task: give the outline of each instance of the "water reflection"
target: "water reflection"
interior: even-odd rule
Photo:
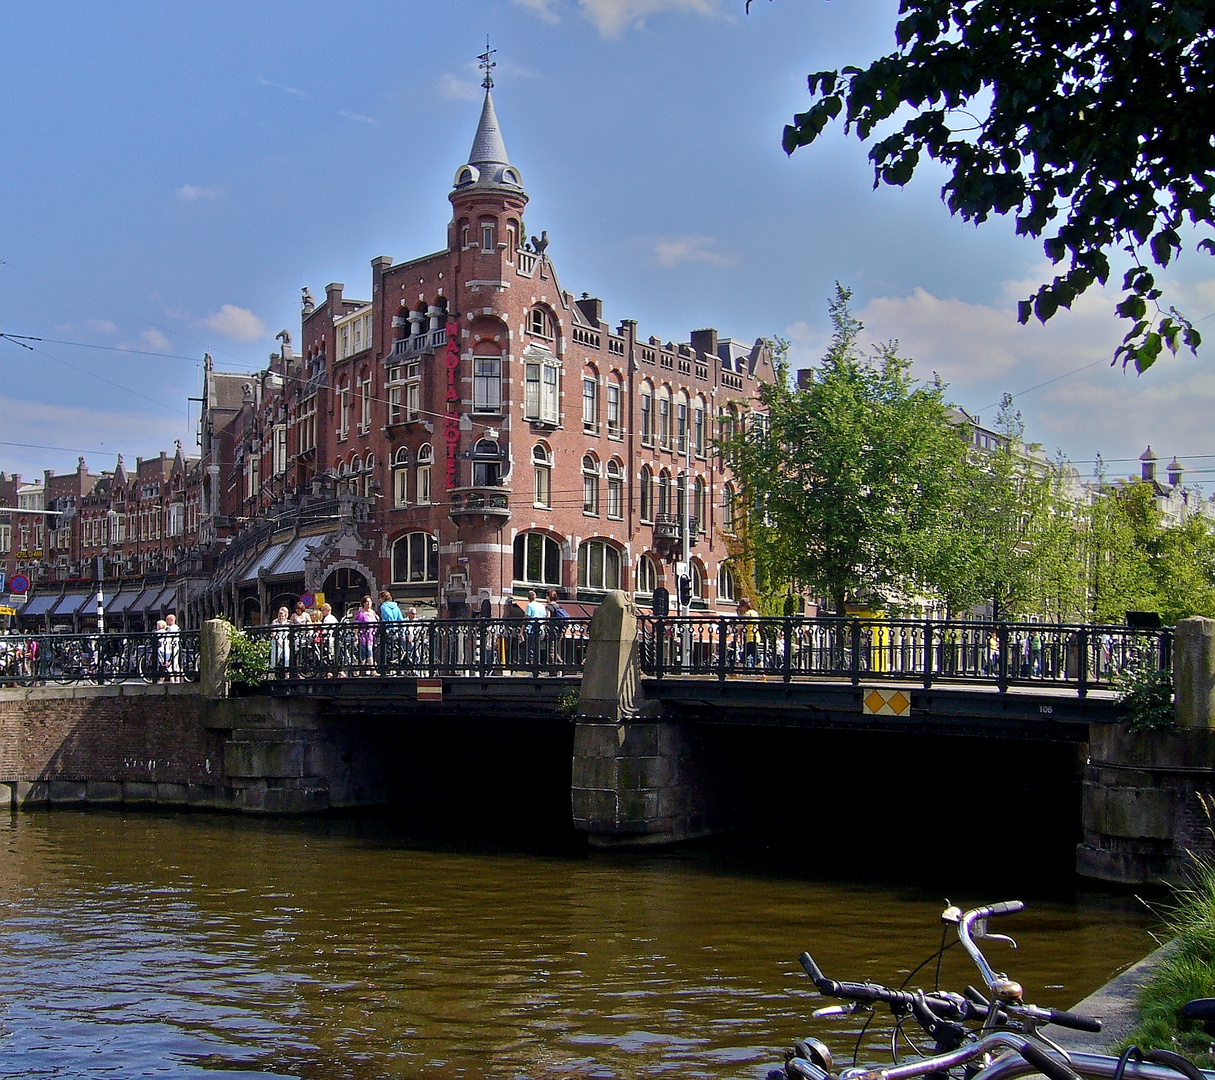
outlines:
[[[561,849],[533,852],[451,846],[384,819],[276,822],[221,817],[57,812],[0,818],[0,1076],[115,1077],[162,1075],[344,1077],[757,1077],[779,1058],[780,1048],[809,1031],[809,986],[794,957],[808,946],[831,976],[895,981],[937,944],[941,891],[792,879],[751,850],[713,846],[655,855],[590,855]],[[1036,900],[1029,916],[1010,923],[1023,948],[1014,956],[994,952],[1043,1004],[1070,1005],[1151,946],[1145,913],[1131,900],[1097,895]],[[975,978],[954,951],[946,966],[946,981],[957,986]],[[827,1039],[839,1053],[851,1048],[850,1020]],[[955,902],[1005,897],[961,895]]]

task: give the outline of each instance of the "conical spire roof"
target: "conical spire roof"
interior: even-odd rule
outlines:
[[[501,131],[494,107],[491,93],[487,89],[480,119],[469,157],[469,163],[480,165],[491,163],[508,165],[509,161]]]
[[[454,187],[457,191],[474,188],[481,190],[488,189],[504,189],[516,192],[522,192],[521,178],[518,170],[510,163],[490,91],[487,85],[482,111],[467,163],[457,170]]]

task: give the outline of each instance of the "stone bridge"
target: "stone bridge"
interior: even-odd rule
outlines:
[[[1079,872],[1100,879],[1143,883],[1177,875],[1189,849],[1203,846],[1205,820],[1196,794],[1210,792],[1215,753],[1209,729],[1215,710],[1215,622],[1189,620],[1178,628],[1174,656],[1179,727],[1164,734],[1135,732],[1116,722],[1113,698],[1096,673],[1082,695],[1072,682],[991,677],[968,686],[950,682],[938,651],[920,672],[852,666],[843,676],[797,679],[767,663],[722,677],[720,633],[698,655],[686,632],[670,635],[664,664],[654,664],[654,635],[622,593],[610,595],[577,650],[577,672],[455,672],[452,656],[416,675],[350,670],[305,676],[283,665],[259,691],[234,697],[227,680],[228,638],[222,623],[207,624],[201,636],[200,682],[135,683],[123,678],[97,685],[29,686],[0,690],[0,802],[16,806],[142,805],[291,813],[455,799],[491,792],[484,811],[507,819],[546,799],[594,846],[634,846],[674,842],[737,826],[758,812],[789,813],[798,804],[820,802],[824,821],[914,797],[933,804],[956,797],[955,813],[1004,819],[1012,829],[1035,801],[1065,795],[1075,818]]]

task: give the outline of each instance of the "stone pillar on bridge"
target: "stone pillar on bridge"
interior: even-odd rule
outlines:
[[[1177,726],[1166,730],[1136,730],[1125,724],[1090,723],[1089,759],[1083,786],[1083,840],[1077,850],[1077,870],[1081,876],[1125,884],[1151,884],[1183,881],[1192,865],[1191,854],[1212,854],[1212,822],[1207,813],[1215,783],[1215,620],[1197,617],[1179,621],[1173,640],[1174,709]]]
[[[642,687],[637,611],[633,600],[621,591],[609,592],[592,619],[574,736],[571,794],[573,822],[595,847],[652,845],[687,839],[710,832],[708,805],[709,785],[705,782],[705,751],[695,733],[679,723],[659,718],[655,703],[646,701]]]
[[[222,619],[210,619],[203,623],[200,635],[199,667],[201,693],[207,698],[215,700],[227,698],[229,694],[228,662],[231,648],[229,624]]]

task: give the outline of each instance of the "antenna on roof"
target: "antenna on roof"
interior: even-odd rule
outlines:
[[[490,40],[487,34],[486,51],[478,56],[479,61],[479,65],[485,73],[481,84],[487,91],[494,86],[492,75],[492,71],[496,66],[496,62],[492,61],[491,57],[498,50],[490,48]]]

